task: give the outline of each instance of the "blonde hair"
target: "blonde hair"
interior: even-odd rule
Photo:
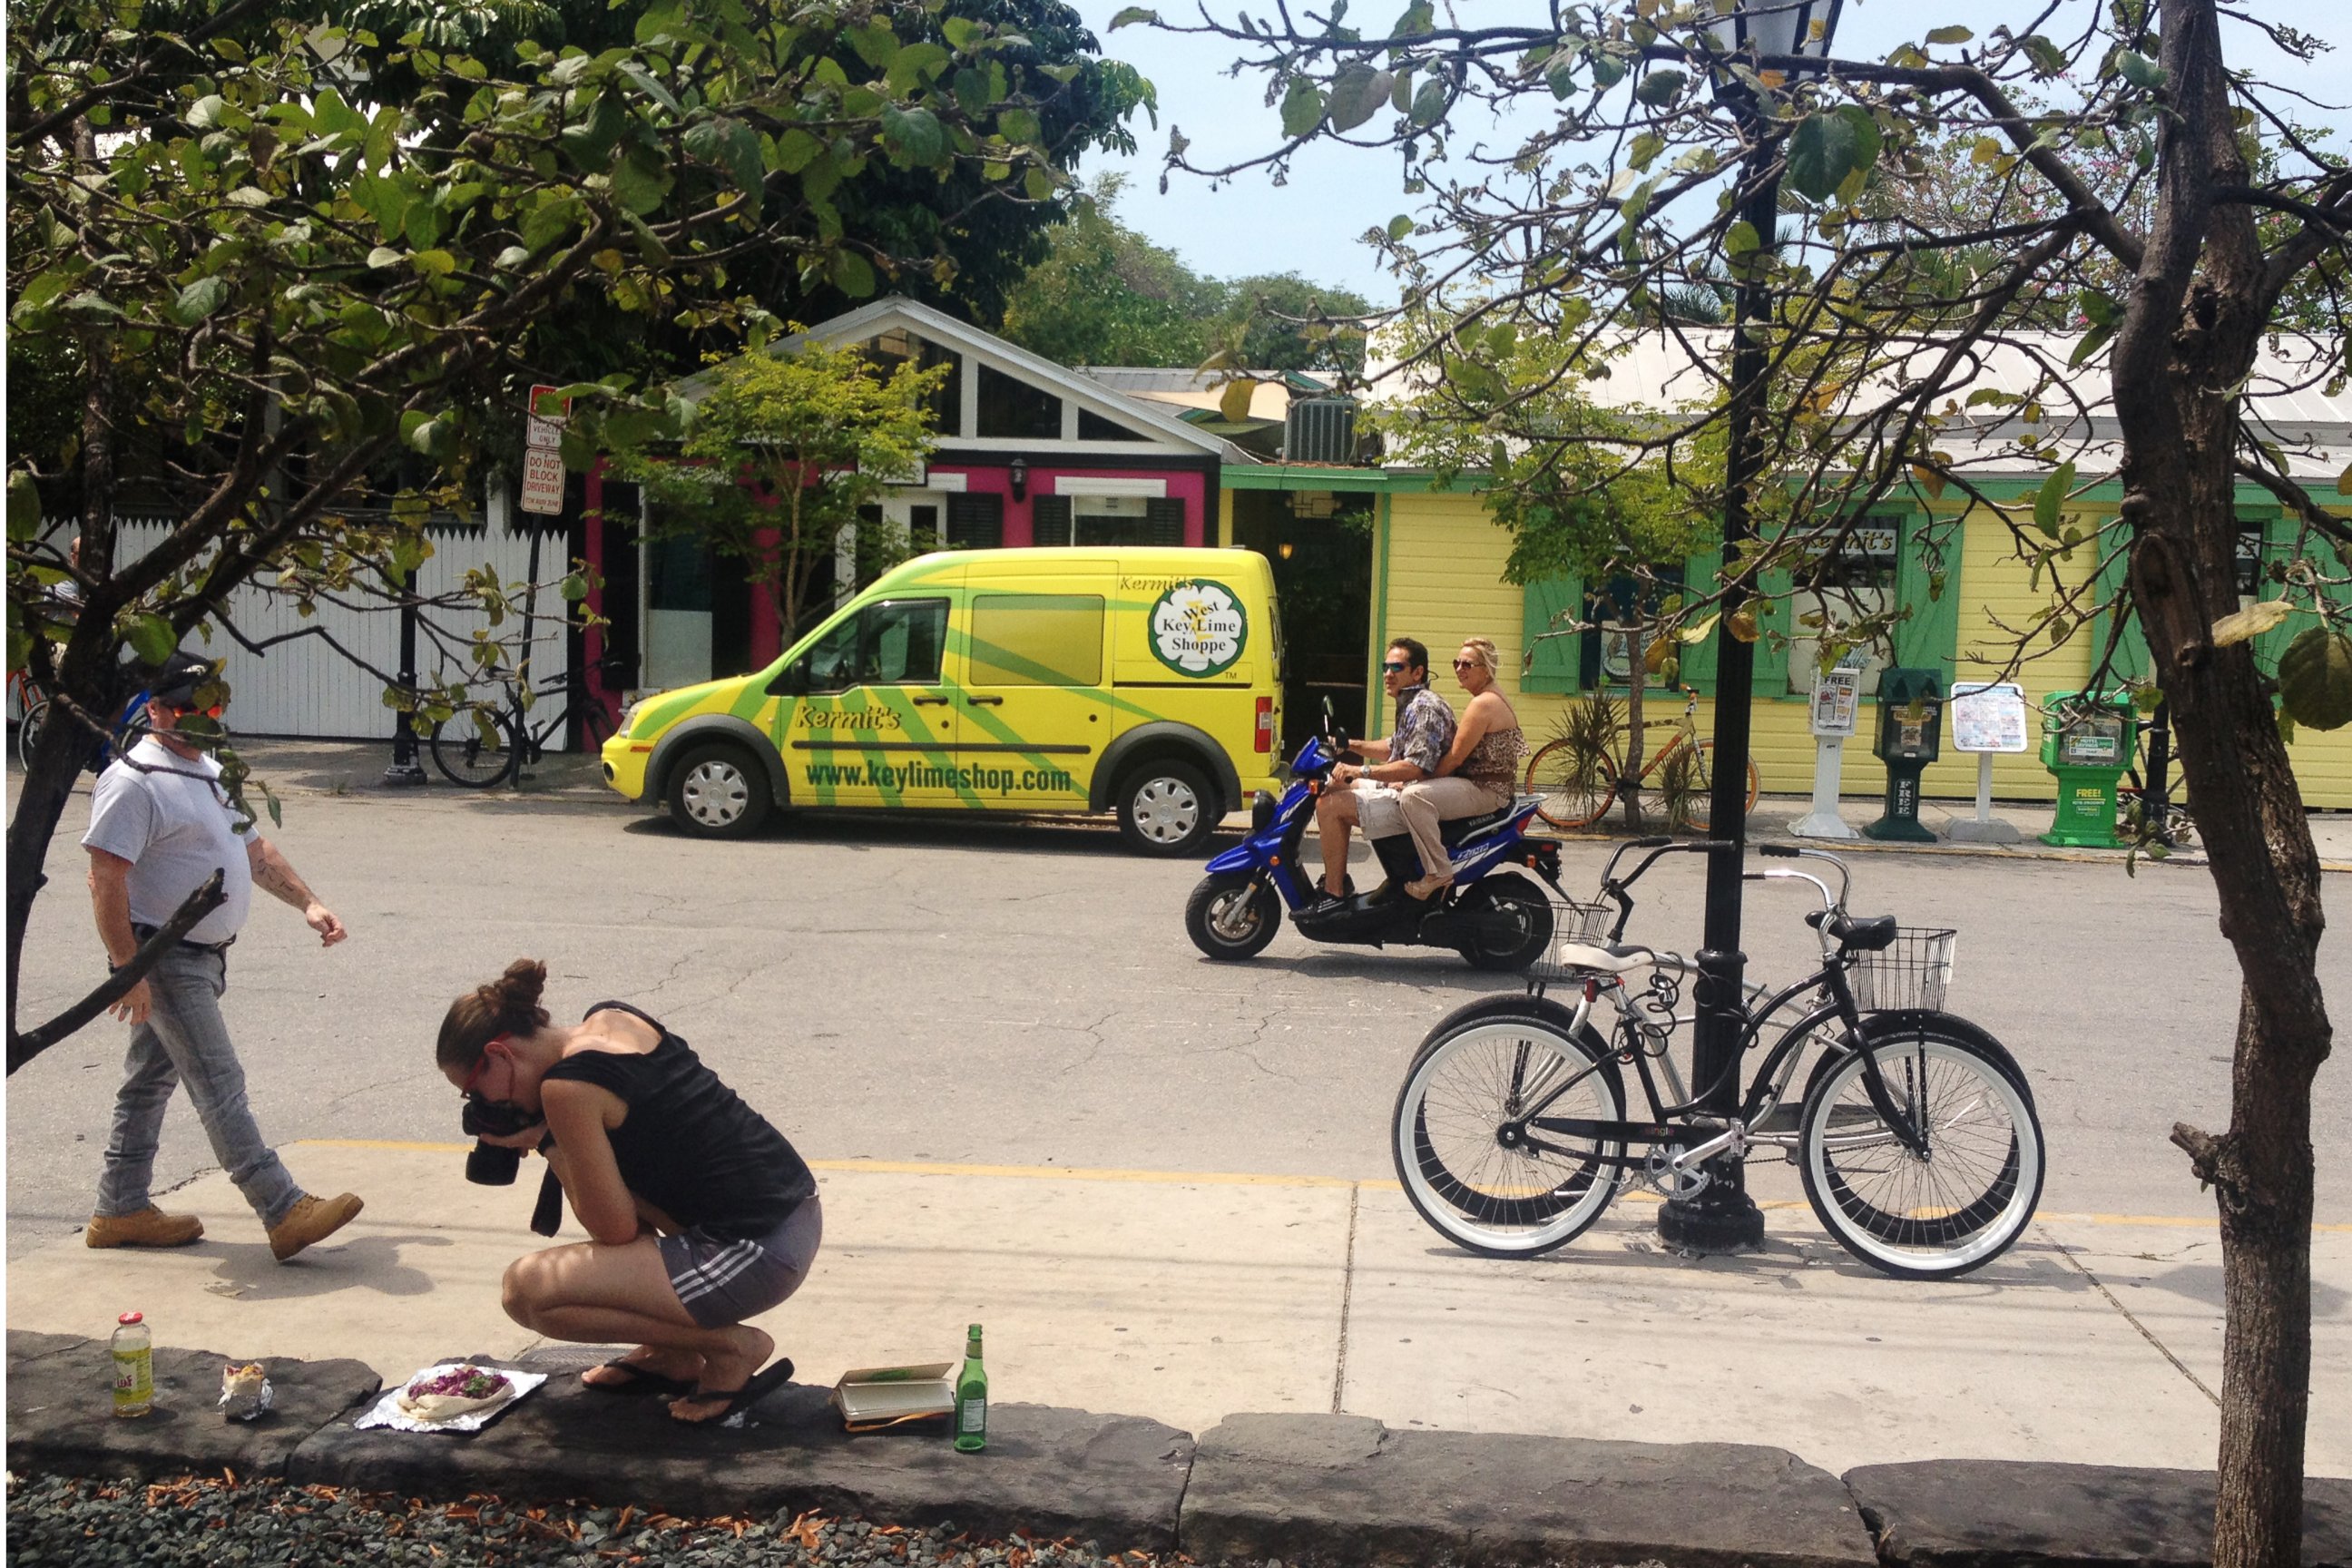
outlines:
[[[1492,675],[1499,675],[1498,651],[1496,643],[1492,639],[1481,637],[1473,637],[1463,639],[1462,647],[1475,657],[1478,664]]]

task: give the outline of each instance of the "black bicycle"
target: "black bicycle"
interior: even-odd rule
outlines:
[[[435,766],[454,784],[480,790],[495,787],[536,763],[576,713],[580,721],[583,749],[593,752],[614,731],[605,707],[588,691],[583,678],[566,670],[528,687],[533,700],[526,707],[521,685],[513,670],[493,671],[505,697],[501,706],[458,710],[436,725],[429,743]],[[564,700],[541,723],[533,720],[545,705],[538,700],[560,695]]]
[[[1665,854],[1724,848],[1652,838],[1622,846],[1603,873],[1601,904],[1569,901],[1552,958],[1524,994],[1485,997],[1453,1012],[1426,1036],[1408,1070],[1392,1117],[1391,1153],[1409,1201],[1434,1229],[1469,1250],[1496,1257],[1533,1257],[1565,1245],[1594,1223],[1619,1192],[1640,1179],[1667,1198],[1692,1198],[1711,1182],[1708,1163],[1768,1150],[1799,1164],[1809,1202],[1826,1230],[1864,1263],[1901,1279],[1947,1279],[1978,1268],[2010,1247],[2033,1217],[2045,1173],[2042,1136],[2021,1068],[1990,1033],[1942,1009],[1956,934],[1846,913],[1847,868],[1825,851],[1765,845],[1765,857],[1822,859],[1839,873],[1838,891],[1808,871],[1781,868],[1747,873],[1748,880],[1801,879],[1819,890],[1824,907],[1806,916],[1822,942],[1821,968],[1799,983],[1741,1003],[1739,1048],[1725,1070],[1733,1074],[1769,1025],[1788,1018],[1729,1117],[1701,1110],[1713,1084],[1687,1093],[1669,1051],[1687,1016],[1676,1012],[1692,966],[1677,954],[1621,942],[1633,883]],[[1626,1067],[1640,1081],[1649,1118],[1628,1119]],[[1783,1111],[1801,1061],[1813,1058],[1793,1119]],[[1626,878],[1615,870],[1631,849],[1651,851]],[[1616,1015],[1605,1036],[1591,1021],[1603,1001]],[[1549,993],[1571,986],[1572,1005]]]

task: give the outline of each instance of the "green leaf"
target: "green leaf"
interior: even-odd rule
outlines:
[[[454,255],[446,249],[434,248],[417,252],[409,258],[412,266],[420,273],[432,277],[447,277],[456,270],[457,260]]]
[[[1832,111],[1810,115],[1801,121],[1790,138],[1785,177],[1791,187],[1812,201],[1824,201],[1836,195],[1852,174],[1870,169],[1878,156],[1882,141],[1874,118],[1858,105],[1845,105]]]
[[[2065,52],[2049,39],[2035,33],[2019,40],[2019,45],[2030,58],[2035,73],[2044,79],[2055,78],[2064,74],[2067,65]]]
[[[565,601],[577,604],[584,599],[588,592],[588,584],[584,576],[577,573],[568,574],[562,580],[560,594]]]
[[[2147,58],[2131,49],[2118,49],[2115,57],[2115,62],[2118,70],[2131,84],[2145,90],[2153,91],[2160,88],[2167,77],[2164,69]]]
[[[1745,219],[1733,222],[1726,233],[1725,251],[1727,258],[1736,258],[1750,254],[1760,248],[1760,236],[1753,225]]]
[[[2092,358],[2115,334],[2120,323],[2103,323],[2095,327],[2080,339],[2069,357],[2069,367],[2079,367]]]
[[[1445,116],[1449,96],[1444,82],[1439,77],[1432,76],[1423,81],[1414,97],[1410,116],[1411,122],[1417,127],[1424,127],[1436,123]]]
[[[950,47],[960,52],[967,52],[984,37],[981,26],[971,19],[950,16],[941,19],[941,31]],[[1132,17],[1135,8],[1130,8],[1121,16]]]
[[[1130,25],[1141,25],[1160,26],[1160,19],[1156,10],[1141,6],[1129,6],[1118,11],[1108,23],[1106,31],[1115,31]]]
[[[1367,62],[1357,60],[1343,66],[1335,77],[1328,103],[1333,130],[1345,132],[1370,121],[1388,100],[1395,81],[1391,72],[1376,69]]]
[[[2340,473],[2336,486],[2336,493],[2352,497],[2352,464],[2348,466]]]
[[[171,657],[177,646],[177,637],[169,623],[160,616],[150,613],[140,613],[131,616],[124,627],[124,637],[140,658],[149,666],[159,666]]]
[[[28,541],[37,533],[42,513],[42,504],[37,484],[29,473],[16,471],[9,474],[7,481],[7,524],[9,539],[17,542]]]
[[[1408,215],[1396,215],[1388,224],[1386,231],[1388,238],[1392,242],[1401,241],[1412,235],[1415,230],[1416,226],[1413,219]],[[2347,468],[2345,478],[2347,482],[2352,482],[2352,468]]]
[[[1410,37],[1426,36],[1434,30],[1435,11],[1431,0],[1414,0],[1400,16],[1390,32],[1392,37]]]
[[[861,299],[872,294],[877,285],[876,273],[865,258],[853,251],[842,250],[835,253],[829,267],[830,276],[835,286],[851,298]]]
[[[659,209],[670,187],[673,178],[656,153],[634,146],[625,157],[614,166],[612,175],[614,194],[626,211],[641,216]]]
[[[822,141],[804,130],[794,129],[785,132],[776,143],[776,166],[784,173],[798,174],[824,150]]]
[[[919,108],[903,111],[893,106],[884,106],[881,116],[883,144],[894,158],[905,163],[926,167],[937,164],[944,156],[948,148],[948,132],[937,118],[929,110]]]
[[[181,289],[172,308],[173,317],[184,325],[194,325],[213,314],[227,300],[232,288],[230,279],[225,276],[216,275],[196,279]]]
[[[1628,157],[1631,166],[1637,170],[1646,171],[1650,165],[1664,150],[1665,145],[1664,139],[1656,132],[1645,131],[1635,136],[1629,147]]]
[[[2281,656],[2277,671],[2284,714],[2296,723],[2324,731],[2336,730],[2352,721],[2352,637],[2326,626],[2308,629],[2294,638]]]
[[[2069,460],[2046,478],[2037,493],[2034,504],[2034,519],[2036,526],[2046,537],[2058,538],[2062,505],[2075,479],[2076,466]]]
[[[1590,57],[1595,87],[1606,89],[1623,79],[1628,69],[1627,64],[1621,58],[1612,54],[1597,53]]]
[[[1955,25],[1937,28],[1929,32],[1926,41],[1932,45],[1954,45],[1966,43],[1971,40],[1974,35],[1968,26]]]
[[[1672,104],[1681,93],[1688,79],[1685,72],[1665,69],[1650,72],[1635,86],[1634,96],[1640,102],[1652,107],[1660,108]]]
[[[1310,134],[1321,121],[1324,110],[1324,96],[1311,80],[1304,77],[1294,77],[1290,81],[1281,104],[1280,116],[1283,133],[1287,137],[1299,138]]]

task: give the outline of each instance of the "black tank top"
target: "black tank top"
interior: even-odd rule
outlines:
[[[787,1140],[700,1061],[687,1043],[639,1009],[615,1000],[592,1005],[585,1017],[611,1008],[625,1012],[658,1030],[659,1041],[649,1054],[586,1050],[563,1058],[547,1070],[545,1079],[588,1082],[611,1091],[629,1108],[625,1120],[609,1133],[620,1173],[629,1190],[679,1223],[723,1240],[751,1240],[768,1235],[817,1190],[813,1173]]]

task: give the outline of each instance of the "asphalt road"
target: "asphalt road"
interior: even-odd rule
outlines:
[[[1458,1002],[1509,984],[1444,953],[1322,949],[1286,931],[1251,964],[1211,965],[1184,938],[1181,913],[1198,865],[1135,858],[1108,827],[864,818],[800,821],[743,846],[693,841],[632,810],[584,799],[460,798],[441,789],[416,796],[299,795],[274,836],[354,934],[323,953],[292,911],[262,899],[232,957],[227,1012],[269,1137],[457,1141],[457,1098],[431,1066],[433,1035],[450,999],[520,954],[549,962],[552,1009],[568,1017],[604,996],[633,1000],[663,1018],[814,1157],[1383,1177],[1390,1173],[1383,1132],[1403,1065],[1432,1021]],[[2052,1149],[2044,1210],[2158,1216],[2211,1212],[2167,1134],[2176,1120],[2223,1126],[2237,988],[2203,870],[1924,857],[1857,856],[1854,909],[1962,931],[1949,1004],[2005,1039],[2032,1078]],[[103,1019],[8,1079],[8,1255],[67,1234],[88,1215],[122,1047],[121,1026]],[[26,948],[20,1018],[36,1020],[95,981],[102,969],[82,885],[79,799],[61,829]],[[2322,1221],[2352,1221],[2352,1077],[2340,1052],[2317,1084],[2315,1126]],[[1771,888],[1749,902],[1751,973],[1793,978],[1811,950],[1799,896]],[[1633,934],[1660,946],[1696,947],[1700,872],[1696,860],[1654,874]],[[213,1164],[194,1116],[179,1101],[167,1126],[157,1185],[184,1182]],[[2322,954],[2339,1010],[2352,1005],[2352,959],[2340,936]],[[1569,850],[1570,888],[1592,884],[1602,851]],[[2326,883],[2338,930],[2352,915],[2352,877]]]

